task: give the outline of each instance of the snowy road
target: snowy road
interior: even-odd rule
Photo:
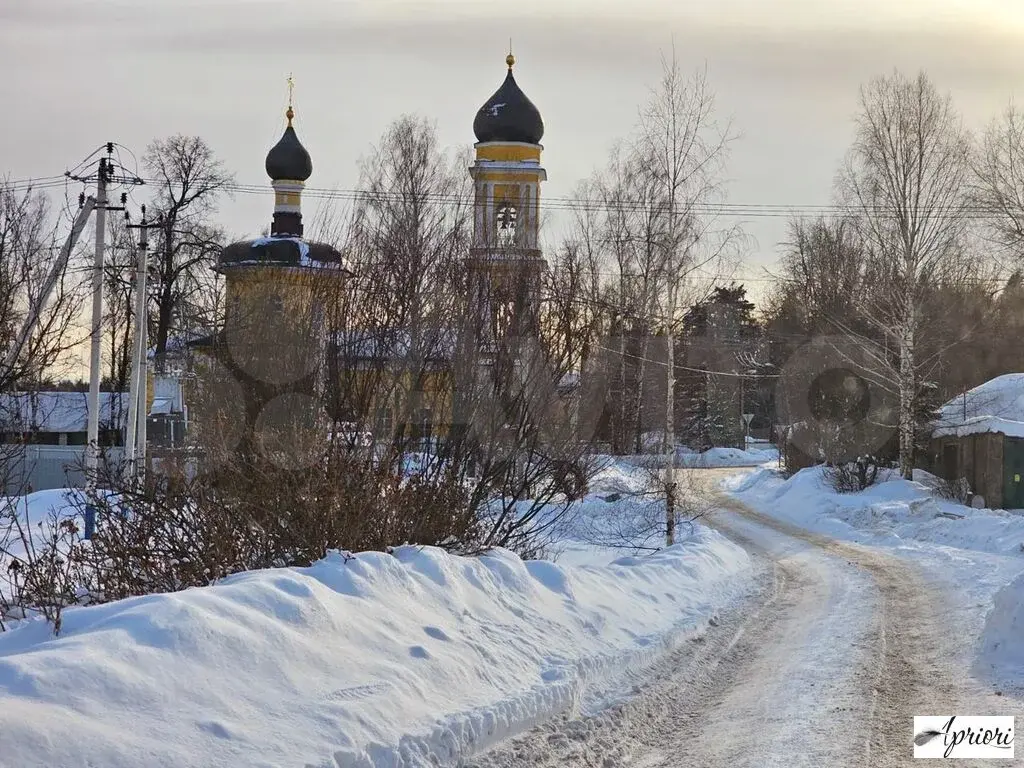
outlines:
[[[840,542],[799,529],[758,513],[727,497],[709,523],[742,545],[756,558],[759,575],[755,595],[719,620],[707,633],[666,659],[630,699],[590,717],[553,721],[471,763],[484,768],[526,765],[676,768],[796,766],[877,767],[912,765],[912,716],[916,714],[1017,714],[1023,702],[985,688],[969,677],[962,643],[945,612],[946,596],[911,563],[874,548]],[[1006,766],[1014,761],[1000,760],[990,764]]]

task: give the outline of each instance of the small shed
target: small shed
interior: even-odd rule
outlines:
[[[931,446],[933,470],[951,484],[965,478],[973,493],[982,495],[987,508],[1024,509],[1024,373],[1013,373],[997,377],[954,398],[943,406],[933,427]]]

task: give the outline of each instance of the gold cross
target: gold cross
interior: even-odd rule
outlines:
[[[286,116],[288,120],[288,125],[291,126],[292,121],[294,114],[292,107],[293,100],[294,80],[292,74],[290,73],[287,79],[288,91],[288,107],[286,112]]]

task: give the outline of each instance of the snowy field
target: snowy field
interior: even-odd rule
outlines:
[[[0,637],[0,764],[15,766],[256,766],[357,768],[448,765],[564,711],[594,712],[616,701],[631,687],[617,682],[663,658],[748,589],[751,569],[747,553],[717,533],[699,526],[679,532],[685,540],[656,554],[632,557],[573,541],[567,562],[523,561],[506,550],[475,558],[456,557],[434,548],[402,547],[387,553],[333,554],[313,566],[242,573],[211,587],[67,610],[59,639],[42,620],[25,621]],[[604,484],[640,486],[628,468],[615,463],[604,472]],[[605,509],[634,501],[591,496],[581,510]],[[30,499],[33,516],[60,499]]]
[[[763,468],[727,479],[723,488],[753,508],[794,525],[832,537],[889,549],[899,555],[911,558],[959,600],[949,611],[950,631],[963,637],[965,661],[971,664],[979,678],[991,680],[993,685],[1024,692],[1024,515],[1014,512],[971,508],[933,496],[929,491],[931,477],[924,473],[914,474],[919,482],[908,482],[889,472],[880,482],[859,493],[837,493],[829,485],[821,466],[802,470],[786,480],[778,471]]]

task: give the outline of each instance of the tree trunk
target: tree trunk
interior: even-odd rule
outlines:
[[[641,346],[638,354],[636,384],[633,413],[635,419],[634,428],[634,453],[639,454],[643,452],[643,400],[645,387],[646,363],[649,352],[649,343],[650,335],[645,325],[641,330]]]
[[[676,493],[676,470],[677,452],[675,446],[675,410],[674,406],[675,394],[675,357],[673,323],[676,309],[676,296],[675,285],[669,286],[669,309],[666,327],[666,401],[663,451],[667,455],[666,478],[666,545],[671,546],[675,543]]]
[[[620,455],[626,453],[627,440],[626,433],[627,417],[627,372],[626,341],[623,317],[620,313],[618,331],[619,337],[620,402],[618,424],[614,434],[615,452]]]
[[[914,344],[915,340],[914,329],[914,308],[910,304],[904,316],[903,326],[900,330],[899,399],[899,463],[902,476],[906,479],[912,479],[914,459],[915,418],[914,402],[916,391],[914,356]]]
[[[172,285],[167,281],[159,297],[157,312],[158,319],[155,346],[155,357],[156,371],[160,373],[165,371],[166,353],[173,308],[173,300]]]

